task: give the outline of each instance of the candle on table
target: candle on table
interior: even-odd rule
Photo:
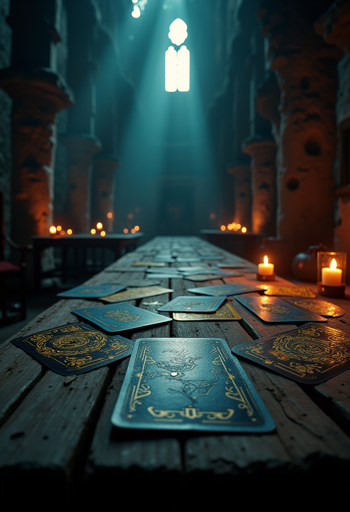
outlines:
[[[270,263],[268,263],[268,259],[266,255],[264,258],[264,263],[262,263],[258,264],[258,273],[261,275],[272,275],[274,272],[274,265]]]
[[[335,259],[333,258],[331,262],[330,267],[326,267],[322,268],[322,284],[328,286],[341,286],[342,273],[342,269],[337,269],[337,263]]]

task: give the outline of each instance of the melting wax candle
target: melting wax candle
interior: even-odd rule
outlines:
[[[341,286],[342,273],[342,269],[337,269],[337,263],[335,259],[333,258],[331,262],[330,267],[326,267],[322,268],[322,284],[328,286]]]
[[[270,263],[268,263],[268,258],[266,255],[264,258],[264,263],[262,263],[258,264],[258,273],[261,275],[272,275],[274,272],[274,265]]]

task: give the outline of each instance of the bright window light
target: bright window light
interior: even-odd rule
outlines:
[[[141,14],[140,9],[138,5],[135,5],[131,14],[133,18],[139,18]]]
[[[165,90],[168,92],[173,92],[177,91],[186,92],[190,90],[190,52],[183,43],[186,39],[188,35],[187,30],[187,25],[182,20],[178,18],[169,26],[169,38],[173,44],[180,47],[178,51],[173,46],[169,46],[167,51],[165,53]]]

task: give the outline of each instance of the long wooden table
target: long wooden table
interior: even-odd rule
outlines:
[[[126,510],[252,510],[263,506],[273,510],[296,507],[302,511],[321,507],[324,511],[329,505],[336,509],[343,499],[348,500],[348,481],[350,465],[350,371],[346,371],[317,386],[302,386],[291,380],[253,364],[242,361],[243,367],[276,423],[276,431],[266,434],[227,434],[119,429],[112,426],[110,419],[128,364],[129,358],[78,376],[63,377],[47,369],[8,340],[0,349],[0,484],[2,509],[17,510],[22,506],[48,510],[103,510],[122,507]],[[90,285],[143,277],[142,273],[118,272],[118,267],[123,268],[138,260],[150,261],[163,248],[177,249],[190,244],[192,256],[204,249],[225,255],[226,261],[244,264],[252,271],[241,276],[197,283],[182,279],[162,279],[162,285],[173,288],[174,293],[129,302],[147,310],[157,311],[153,302],[164,302],[179,295],[189,294],[185,289],[197,286],[235,282],[256,284],[255,265],[195,237],[159,237],[120,258],[111,266],[116,272],[103,271],[89,280]],[[293,325],[265,324],[234,300],[233,304],[243,320],[230,322],[172,322],[162,325],[122,334],[133,340],[143,337],[211,337],[224,339],[230,347],[290,329]],[[25,335],[78,320],[70,311],[94,302],[77,299],[66,299],[58,302],[23,328],[19,335]],[[337,319],[329,319],[327,325],[341,329],[350,334],[350,298],[348,288],[346,298],[330,300],[346,310],[346,315]],[[184,261],[170,266],[184,266]],[[276,283],[287,283],[279,277]]]

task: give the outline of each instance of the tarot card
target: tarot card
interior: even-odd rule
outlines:
[[[163,273],[167,274],[171,273],[172,274],[180,274],[175,267],[165,267],[163,268],[151,268],[146,270],[146,273],[149,274],[163,274]]]
[[[215,254],[211,255],[204,255],[200,256],[200,259],[203,260],[209,260],[213,261],[220,260],[224,259],[224,256],[218,255],[214,255]]]
[[[261,365],[295,381],[305,384],[318,384],[350,368],[350,335],[337,329],[325,325],[315,324],[307,324],[307,325],[269,337],[242,344],[231,349],[235,354]]]
[[[326,301],[314,299],[302,298],[298,298],[294,297],[292,298],[283,298],[283,302],[291,303],[299,308],[308,310],[316,314],[327,317],[332,317],[334,318],[342,316],[345,314],[344,310],[338,306],[332,303]]]
[[[272,323],[283,323],[306,322],[316,321],[319,322],[326,322],[327,319],[308,310],[299,308],[276,297],[258,296],[236,296],[235,299],[265,322]]]
[[[163,273],[157,274],[153,273],[155,274],[147,274],[146,277],[147,281],[149,279],[157,278],[155,279],[170,279],[179,278],[183,278],[183,275],[179,274],[175,274],[169,273],[170,274]]]
[[[215,312],[225,300],[225,297],[199,297],[183,296],[179,296],[169,302],[161,307],[157,308],[158,311],[181,312],[199,312],[197,313]]]
[[[216,263],[216,266],[220,268],[229,269],[241,269],[247,268],[247,265],[243,263],[236,263],[222,262],[218,262],[220,263]]]
[[[161,267],[165,266],[165,264],[164,262],[146,261],[137,261],[131,264],[134,267]]]
[[[112,267],[107,269],[103,270],[106,272],[145,272],[145,268],[131,267]]]
[[[171,289],[169,289],[158,286],[146,286],[148,287],[136,288],[131,288],[105,297],[101,297],[100,300],[113,303],[136,299],[168,293],[174,291]]]
[[[108,332],[118,332],[126,330],[135,329],[146,326],[163,323],[171,321],[171,319],[162,315],[159,315],[134,306],[127,303],[123,304],[119,304],[85,308],[77,309],[70,311],[80,317],[85,319]]]
[[[57,294],[58,297],[73,298],[98,298],[110,295],[117,292],[125,289],[127,286],[119,283],[111,283],[113,284],[95,285],[82,285],[78,286],[66,291]]]
[[[119,335],[112,336],[102,332],[88,325],[80,323],[68,324],[12,340],[12,343],[25,351],[55,372],[61,375],[75,375],[89,371],[111,363],[130,355],[134,346],[133,342]]]
[[[231,354],[225,341],[220,339],[204,338],[145,338],[137,340],[111,419],[114,426],[126,428],[155,429],[198,430],[203,431],[260,433],[269,432],[275,429],[275,424],[256,391],[236,358]]]
[[[222,277],[221,275],[217,274],[204,274],[186,275],[186,274],[183,276],[185,280],[197,281],[199,282],[208,280],[221,279]]]
[[[225,303],[218,308],[216,312],[212,313],[173,313],[174,320],[181,321],[224,321],[241,320],[241,318],[231,304]]]
[[[208,271],[212,272],[213,270],[209,267],[207,265],[203,265],[201,266],[197,265],[192,267],[190,266],[177,267],[176,270],[180,272],[187,273],[187,272],[196,273],[203,273],[204,271]]]
[[[201,261],[201,258],[197,257],[195,257],[193,255],[186,257],[187,256],[182,256],[177,258],[177,262],[197,262]]]
[[[202,287],[187,289],[188,292],[199,294],[218,296],[227,296],[245,293],[256,292],[261,292],[261,288],[246,285],[242,284],[225,284],[223,285],[216,285],[212,286]]]
[[[283,286],[264,284],[259,287],[264,290],[265,295],[278,296],[288,296],[305,297],[314,298],[317,296],[309,288],[296,286]]]
[[[157,280],[151,281],[151,279],[140,279],[138,280],[135,279],[125,282],[128,288],[131,287],[137,287],[135,288],[142,287],[158,285],[160,284],[160,281],[155,281]]]

